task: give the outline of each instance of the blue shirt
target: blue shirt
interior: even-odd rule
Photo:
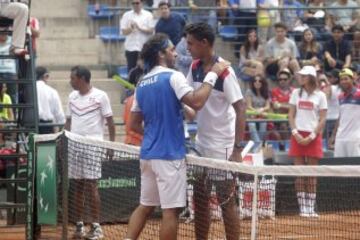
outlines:
[[[155,32],[158,33],[163,33],[167,34],[174,45],[176,46],[177,44],[181,39],[183,34],[183,30],[186,23],[184,18],[179,14],[175,13],[170,13],[170,14],[169,18],[165,19],[166,18],[160,18],[155,27]]]
[[[182,96],[177,96],[170,82],[175,73],[183,77],[183,81],[186,82],[185,78],[181,73],[163,68],[163,70],[152,73],[153,71],[144,76],[143,80],[138,85],[136,91],[136,100],[139,108],[144,118],[144,136],[140,153],[140,158],[146,160],[154,159],[169,160],[179,160],[185,158],[185,141],[183,123],[183,114],[180,100]],[[183,90],[184,94],[189,90]]]

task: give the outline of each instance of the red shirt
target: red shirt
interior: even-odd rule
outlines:
[[[291,87],[289,90],[282,90],[281,88],[277,87],[276,87],[272,89],[271,94],[271,98],[272,103],[276,102],[281,103],[288,103],[292,92],[295,89]],[[287,113],[288,111],[289,110],[285,108],[283,109],[279,109],[279,112],[282,113]]]

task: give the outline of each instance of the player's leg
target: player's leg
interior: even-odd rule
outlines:
[[[318,215],[315,211],[316,199],[317,179],[316,177],[308,177],[307,186],[306,185],[307,191],[307,195],[306,197],[307,201],[307,205],[309,208],[310,216],[313,217],[318,217]],[[308,165],[318,165],[319,158],[308,157]]]
[[[172,209],[163,209],[162,212],[162,220],[160,232],[160,240],[175,240],[177,239],[178,221],[178,217],[179,209],[175,208],[170,208]]]
[[[197,240],[208,240],[208,234],[210,226],[210,216],[209,201],[211,189],[211,185],[205,176],[198,176],[195,180],[193,189],[194,211],[195,233]]]
[[[232,180],[228,180],[224,181],[221,181],[216,184],[216,191],[219,202],[221,205],[223,219],[225,227],[226,239],[229,240],[238,240],[240,235],[240,223],[239,216],[237,210],[235,188],[235,182]]]
[[[73,179],[72,182],[74,185],[75,194],[74,195],[74,208],[76,224],[76,227],[73,238],[81,238],[85,236],[85,230],[83,220],[84,205],[85,197],[85,184],[83,179]]]
[[[135,210],[132,214],[129,221],[128,228],[126,236],[126,239],[131,239],[133,240],[138,238],[146,223],[147,219],[154,210],[155,206],[160,205],[160,201],[159,192],[156,181],[156,176],[152,168],[152,160],[140,160],[141,180],[141,185],[140,204]]]
[[[295,181],[295,189],[297,194],[297,198],[300,212],[300,216],[302,216],[306,217],[308,214],[308,210],[306,204],[306,196],[305,179],[302,177],[298,177]],[[295,165],[305,165],[305,161],[304,157],[298,156],[299,157],[295,157],[294,164]]]

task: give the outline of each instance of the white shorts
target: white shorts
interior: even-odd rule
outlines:
[[[82,149],[75,146],[69,148],[68,157],[68,175],[70,179],[100,179],[102,175],[101,174],[101,165],[102,159],[105,155],[103,148],[93,147],[89,147]]]
[[[145,206],[159,206],[163,209],[186,207],[186,189],[187,185],[186,172],[186,164],[184,159],[182,160],[140,160],[141,180],[141,190],[140,203]]]
[[[334,157],[359,157],[360,155],[360,141],[350,141],[338,139],[336,139],[335,142]]]

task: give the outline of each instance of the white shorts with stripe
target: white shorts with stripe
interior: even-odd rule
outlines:
[[[163,209],[186,207],[186,189],[187,185],[186,172],[186,165],[185,160],[159,160],[155,159],[153,160],[140,160],[141,180],[141,190],[140,203],[145,206],[159,206]]]
[[[334,157],[359,157],[360,155],[360,141],[358,140],[351,140],[353,141],[337,139],[335,141]]]

